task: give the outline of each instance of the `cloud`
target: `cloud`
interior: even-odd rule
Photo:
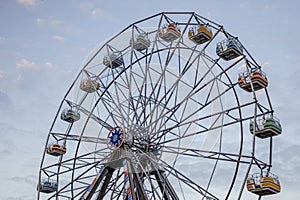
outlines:
[[[268,61],[264,61],[262,65],[262,67],[268,67],[272,65],[272,63]]]
[[[54,35],[53,34],[52,39],[59,42],[64,42],[65,38],[64,40],[64,37],[58,35]]]
[[[5,72],[1,70],[0,71],[0,81],[3,80],[4,80],[5,76]]]
[[[35,7],[37,4],[37,0],[17,0],[17,2],[27,7]]]
[[[238,67],[238,70],[241,72],[245,72],[246,70],[246,65],[247,64],[243,63]]]
[[[50,22],[49,23],[54,26],[66,25],[64,24],[66,23],[62,20],[56,19],[52,19],[48,21]]]
[[[28,59],[22,58],[24,59],[20,59],[22,60],[16,63],[17,68],[24,69],[33,70],[37,70],[41,67],[38,64],[32,61],[26,60]]]
[[[38,18],[37,17],[36,22],[38,25],[42,25],[42,24],[46,23],[47,20],[42,18]]]
[[[36,185],[36,181],[35,179],[36,177],[32,175],[28,176],[14,176],[9,178],[9,181],[16,182],[23,182],[32,186],[35,186]]]
[[[5,150],[0,150],[0,158],[3,159],[5,157],[10,157],[12,155],[11,151]]]
[[[46,62],[45,65],[47,68],[52,69],[56,67],[56,65],[55,64],[50,62]]]
[[[22,75],[27,75],[32,74],[32,71],[40,71],[38,72],[47,76],[49,72],[50,71],[48,70],[53,71],[53,69],[57,69],[58,67],[58,65],[50,61],[48,61],[37,63],[33,61],[31,61],[25,58],[24,58],[17,62],[16,65],[18,69],[23,69],[22,74],[21,72],[17,78],[19,80],[23,79],[22,78]],[[0,70],[0,81],[6,79],[6,74],[5,72]],[[64,37],[56,36],[53,39],[55,40],[62,41]],[[61,71],[64,75],[65,71],[64,70],[60,70],[60,73]],[[30,73],[25,73],[25,71],[30,71]]]
[[[277,174],[279,177],[279,179],[287,185],[300,185],[298,184],[299,182],[300,174],[298,173],[300,169],[300,158],[298,154],[297,153],[300,149],[300,145],[296,144],[298,145],[293,145],[287,146],[282,149],[276,149],[273,155],[274,159],[274,169]]]
[[[37,18],[36,20],[36,24],[40,27],[50,28],[56,32],[62,32],[67,33],[71,31],[71,26],[66,23],[65,21],[52,17],[47,17],[49,18]]]
[[[0,44],[3,44],[6,38],[2,36],[0,36]]]
[[[1,91],[0,92],[0,104],[3,103],[7,106],[11,104],[11,100],[9,96],[5,93]]]
[[[37,183],[37,178],[36,176],[32,174],[33,175],[23,176],[13,176],[6,179],[7,183],[13,185],[22,185],[22,188],[19,188],[17,193],[13,192],[13,189],[10,188],[2,193],[1,197],[3,197],[0,199],[11,200],[29,200],[33,199],[33,197]],[[32,192],[32,194],[29,193]]]
[[[80,5],[81,10],[82,10],[87,13],[91,15],[93,17],[104,17],[102,16],[106,17],[108,16],[106,12],[105,11],[105,10],[98,8],[94,3],[90,2],[84,2],[84,3]]]
[[[89,10],[94,8],[95,7],[93,3],[91,2],[85,2],[81,4],[80,7],[82,10]]]
[[[12,98],[5,92],[0,90],[0,108],[3,115],[4,116],[8,115],[12,113],[12,107],[14,106],[13,103]],[[5,119],[1,119],[3,123],[4,120]],[[0,155],[1,157],[1,153],[0,151]],[[3,127],[2,128],[3,130]]]
[[[92,16],[96,17],[101,16],[105,13],[104,12],[102,9],[96,8],[97,9],[93,9],[91,13],[92,15]]]
[[[17,68],[23,69],[36,70],[37,70],[41,67],[38,64],[32,61],[26,60],[28,59],[22,58],[24,59],[20,59],[22,60],[16,63]]]

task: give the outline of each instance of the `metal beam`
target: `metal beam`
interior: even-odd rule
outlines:
[[[124,168],[124,172],[125,174],[127,169],[127,171],[129,180],[131,193],[132,197],[133,200],[137,200],[135,191],[134,190],[134,185],[135,187],[134,183],[133,174],[133,170],[132,172],[133,168],[132,169],[131,164],[130,160],[126,159],[125,158],[126,163],[126,167]],[[126,186],[125,189],[126,191]]]
[[[163,195],[163,198],[166,200],[172,200],[169,196],[168,192],[166,188],[165,184],[163,184],[164,182],[160,177],[156,170],[153,172],[153,173],[155,177],[161,191]]]
[[[114,171],[115,171],[115,169],[108,167],[106,167],[108,172],[102,185],[98,195],[97,200],[102,200],[106,193],[106,189],[107,189],[109,183]]]
[[[101,168],[99,173],[95,178],[90,186],[88,187],[86,192],[81,196],[80,200],[90,200],[95,192],[96,190],[99,186],[101,182],[104,177],[108,172],[108,168],[106,167],[102,168]]]
[[[143,186],[142,186],[143,184],[141,179],[140,176],[132,165],[131,163],[131,168],[133,171],[132,170],[133,174],[133,179],[137,189],[137,193],[138,199],[143,200],[148,200],[148,199]]]
[[[156,171],[158,172],[163,179],[166,184],[166,185],[168,189],[168,191],[173,200],[179,200],[179,199],[174,189],[171,185],[167,178],[167,177],[163,171],[161,170]]]

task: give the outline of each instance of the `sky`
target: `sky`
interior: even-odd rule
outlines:
[[[299,24],[300,14],[298,10],[300,3],[296,0],[281,1],[277,0],[231,0],[225,1],[185,0],[163,0],[141,1],[129,0],[125,1],[115,0],[108,1],[100,0],[96,1],[88,0],[83,1],[75,0],[0,0],[0,139],[0,186],[0,199],[7,200],[35,199],[38,176],[38,172],[47,135],[60,103],[78,72],[84,59],[98,44],[103,42],[134,22],[160,12],[167,11],[192,11],[224,26],[228,32],[237,35],[247,49],[264,68],[270,83],[268,90],[276,116],[280,119],[283,129],[282,135],[274,140],[273,161],[274,171],[280,178],[282,185],[282,192],[270,199],[293,199],[298,198],[300,183],[300,143],[299,126],[300,102],[300,93],[298,87],[300,83],[300,55],[297,46],[300,42],[300,29]]]

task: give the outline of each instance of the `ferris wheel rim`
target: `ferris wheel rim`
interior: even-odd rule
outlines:
[[[239,120],[240,128],[240,135],[241,139],[240,141],[239,156],[237,160],[234,175],[232,179],[230,188],[226,196],[226,200],[229,197],[238,173],[240,162],[242,157],[243,143],[243,120]],[[133,62],[131,61],[130,65],[129,65],[122,70],[121,73],[118,73],[114,80],[118,79],[126,70],[130,68],[136,63],[144,59],[149,56],[162,51],[162,52],[168,49],[174,49],[174,52],[178,48],[177,46],[163,49],[158,49],[147,54],[144,54],[144,56],[140,57]],[[59,115],[59,111],[62,107],[64,103],[69,101],[67,97],[73,86],[75,86],[75,81],[79,80],[81,72],[83,72],[88,65],[89,62],[91,62],[92,58],[83,68],[76,78],[65,96],[60,105],[59,109],[57,113],[54,121],[50,129],[50,132],[47,139],[47,144],[54,124]],[[90,111],[90,115],[88,116],[81,133],[81,136],[83,136],[84,131],[87,126],[88,121],[92,119],[92,115],[95,109],[101,98],[113,83],[113,80],[102,92],[94,106]],[[124,31],[133,26],[144,20],[140,20],[132,24],[126,28],[114,37],[112,38],[100,48],[96,51],[99,52],[111,41]],[[238,109],[240,118],[243,119],[239,99],[235,88],[234,86],[231,88],[235,96],[236,101],[238,105]],[[161,15],[162,17],[166,14],[179,14],[178,12],[163,12],[144,19],[145,20],[157,16]],[[79,148],[82,141],[78,139],[75,155],[74,157],[76,158],[79,151]],[[234,84],[229,77],[225,71],[224,72],[224,76],[226,76],[231,85],[235,85]],[[195,15],[195,12],[180,12],[180,14],[187,14]],[[40,168],[42,169],[44,157],[46,156],[44,152]],[[220,64],[216,63],[221,70],[224,70]],[[73,165],[74,169],[76,164],[76,159],[74,159]],[[57,175],[58,180],[58,175],[60,171],[60,166],[58,168]],[[74,173],[72,175],[72,180],[76,179]],[[69,130],[71,129],[73,124],[70,124]],[[59,166],[61,161],[62,157],[58,163]],[[212,173],[210,178],[212,179],[213,173]],[[70,187],[73,188],[73,182]],[[41,170],[39,175],[41,178]],[[204,56],[209,56],[204,53]],[[220,25],[214,24],[216,25],[221,27]],[[216,162],[217,163],[219,159],[217,159]],[[65,141],[68,139],[66,137]],[[202,51],[206,49],[204,48]],[[108,133],[107,139],[109,135]],[[221,151],[219,155],[221,155]],[[96,56],[97,52],[95,55]]]

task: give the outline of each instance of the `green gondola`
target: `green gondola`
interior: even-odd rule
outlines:
[[[282,128],[280,123],[279,120],[273,117],[270,117],[266,119],[258,119],[257,122],[257,128],[255,131],[255,135],[260,138],[266,138],[268,137],[280,135],[282,132]],[[254,130],[254,123],[255,122],[251,121],[249,127],[251,133],[253,134]]]

